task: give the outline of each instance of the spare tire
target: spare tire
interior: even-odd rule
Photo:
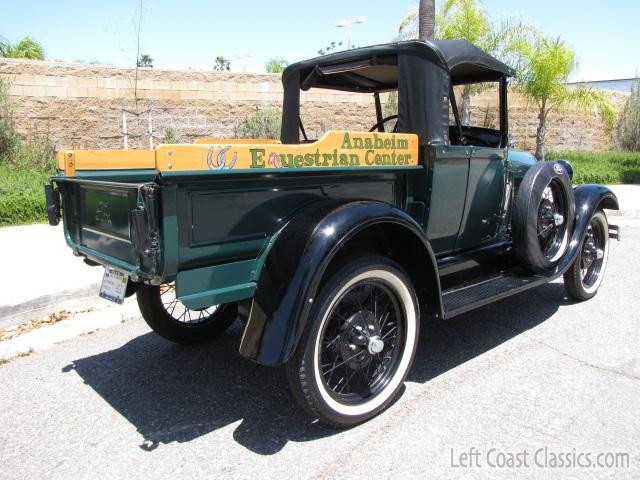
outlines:
[[[512,228],[515,253],[519,260],[529,269],[537,273],[547,272],[553,268],[565,252],[568,246],[572,231],[575,212],[575,200],[570,177],[565,167],[557,162],[541,162],[530,167],[519,186],[514,202]]]

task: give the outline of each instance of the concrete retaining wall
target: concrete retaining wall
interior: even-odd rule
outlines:
[[[143,113],[139,116],[127,114],[130,148],[144,148],[148,146],[146,111],[151,113],[153,129],[158,141],[167,127],[174,127],[188,141],[199,136],[233,137],[237,125],[260,109],[268,107],[280,108],[282,95],[280,76],[276,74],[261,74],[139,69],[136,77],[135,69],[110,66],[0,59],[0,77],[11,81],[11,94],[15,105],[13,118],[21,135],[46,134],[57,148],[122,148],[122,109]],[[310,136],[314,137],[329,129],[363,129],[371,127],[375,117],[373,103],[368,96],[322,90],[303,94],[302,116]],[[552,114],[549,120],[548,149],[608,150],[612,143],[597,113],[570,111]],[[519,148],[534,149],[537,114],[534,108],[529,107],[515,95],[510,96],[510,126]],[[483,99],[479,96],[472,101],[472,112],[482,108]],[[614,101],[619,104],[623,101],[624,95],[613,94]]]

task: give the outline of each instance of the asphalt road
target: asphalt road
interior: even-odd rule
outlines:
[[[286,478],[437,477],[459,475],[498,478],[609,478],[640,478],[640,295],[637,290],[640,267],[640,226],[626,229],[623,242],[612,242],[608,274],[596,298],[578,305],[567,300],[562,283],[552,283],[473,312],[452,322],[423,329],[417,358],[402,395],[391,409],[364,425],[342,432],[311,422],[298,409],[287,391],[283,370],[259,367],[236,353],[242,331],[237,325],[217,342],[194,347],[177,347],[153,335],[139,319],[65,342],[50,349],[0,365],[0,478],[155,478]],[[598,457],[599,453],[627,453],[628,466],[617,467],[553,467],[552,456],[566,453],[565,462],[611,461],[611,457]],[[520,459],[520,467],[499,467],[511,457]]]

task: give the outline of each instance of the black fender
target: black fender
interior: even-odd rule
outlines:
[[[574,188],[575,204],[574,230],[571,240],[565,253],[557,265],[555,271],[556,276],[563,274],[574,262],[578,256],[581,244],[592,215],[599,209],[603,209],[619,210],[619,204],[616,195],[608,188],[602,185],[592,184],[586,184]]]
[[[435,288],[429,288],[437,314],[442,315],[440,287],[435,256],[421,226],[406,213],[388,204],[371,201],[336,201],[328,200],[308,205],[288,222],[277,234],[267,254],[259,274],[250,314],[240,346],[240,354],[263,365],[273,366],[285,363],[294,352],[303,333],[321,279],[332,258],[357,233],[375,225],[393,225],[412,235],[412,245],[422,245],[427,255],[423,255],[428,264],[416,266],[423,275],[434,275]]]

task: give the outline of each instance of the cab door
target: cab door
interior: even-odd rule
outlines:
[[[455,249],[459,231],[465,208],[468,183],[470,148],[463,146],[452,146],[440,145],[433,148],[429,160],[430,178],[430,200],[428,205],[426,234],[436,255],[452,253]]]
[[[471,152],[464,210],[461,221],[459,233],[455,248],[457,252],[471,249],[493,241],[497,236],[503,204],[505,181],[505,149],[481,147],[471,147]]]
[[[454,86],[454,97],[460,106],[458,137],[463,136],[463,142],[470,150],[469,173],[467,183],[465,204],[458,237],[455,247],[456,251],[470,250],[488,243],[496,239],[501,221],[504,198],[507,150],[503,140],[508,132],[507,126],[506,95],[506,81],[501,82],[475,83]]]

